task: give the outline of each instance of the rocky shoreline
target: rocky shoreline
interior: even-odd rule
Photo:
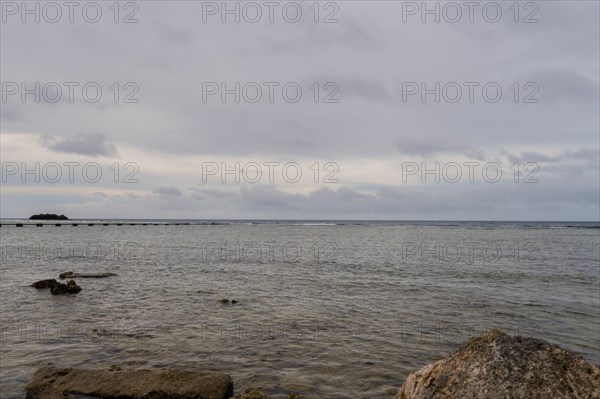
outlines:
[[[426,366],[410,374],[400,388],[395,399],[534,399],[542,398],[563,399],[587,399],[600,398],[600,367],[585,361],[581,356],[539,339],[524,337],[511,337],[498,330],[494,329],[472,339],[464,346],[446,358]],[[78,399],[84,397],[98,399],[270,399],[260,388],[252,388],[234,397],[233,379],[229,375],[205,371],[197,372],[171,369],[163,370],[122,370],[118,365],[106,370],[87,370],[56,367],[50,364],[40,368],[26,386],[27,399]],[[293,393],[289,399],[300,399],[305,397]]]

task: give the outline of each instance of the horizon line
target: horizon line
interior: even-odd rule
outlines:
[[[600,223],[600,219],[596,220],[516,220],[512,219],[508,220],[498,219],[497,220],[483,219],[316,219],[312,218],[308,219],[287,219],[271,218],[267,219],[257,218],[116,218],[94,217],[77,217],[63,220],[64,221],[97,220],[120,220],[133,221],[137,220],[172,221],[260,221],[305,221],[309,222],[314,221],[337,222],[506,222],[510,222],[549,223],[547,222],[562,223],[574,222],[581,223]],[[0,220],[30,220],[29,217],[0,217]],[[38,219],[38,221],[43,221],[43,219]],[[46,219],[52,221],[52,219]]]

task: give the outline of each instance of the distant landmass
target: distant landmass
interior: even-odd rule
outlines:
[[[68,220],[68,217],[64,215],[50,214],[36,214],[31,216],[29,219],[32,220]]]

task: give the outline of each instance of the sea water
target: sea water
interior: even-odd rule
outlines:
[[[69,221],[56,225],[14,227],[22,221],[4,220],[1,228],[0,309],[0,381],[2,398],[24,398],[26,382],[40,365],[51,362],[60,367],[105,368],[115,365],[127,368],[176,368],[219,371],[232,375],[236,392],[258,385],[277,398],[296,391],[312,398],[393,398],[408,373],[450,354],[473,336],[495,326],[509,334],[539,337],[581,354],[588,361],[600,364],[599,341],[600,290],[599,281],[600,232],[599,223],[476,222],[197,221],[121,221],[121,227],[114,221]],[[95,279],[76,279],[82,290],[78,295],[55,296],[28,286],[36,280],[55,278],[64,271],[83,273],[115,272],[117,276]],[[220,299],[237,300],[236,304],[222,304]]]

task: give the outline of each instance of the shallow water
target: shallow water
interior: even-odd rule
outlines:
[[[471,336],[495,326],[510,334],[540,337],[582,354],[589,361],[600,364],[598,318],[600,314],[599,279],[600,230],[598,224],[506,223],[332,223],[240,222],[212,225],[197,225],[192,225],[17,227],[4,225],[1,229],[2,255],[0,286],[1,312],[0,382],[2,398],[23,398],[25,383],[39,365],[52,361],[59,366],[145,368],[179,367],[223,371],[233,376],[236,392],[258,385],[277,397],[297,391],[313,398],[392,398],[409,372],[451,353]],[[84,291],[74,296],[51,296],[48,291],[27,287],[34,281],[72,270],[84,273],[111,271],[119,276],[101,279],[77,279]],[[222,298],[236,299],[239,303],[227,306],[217,301]]]

